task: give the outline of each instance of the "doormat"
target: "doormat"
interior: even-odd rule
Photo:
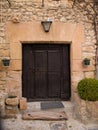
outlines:
[[[64,108],[64,104],[63,106],[62,102],[58,101],[52,101],[48,102],[41,102],[41,109],[46,109],[59,108]]]

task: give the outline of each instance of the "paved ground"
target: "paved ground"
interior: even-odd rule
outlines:
[[[77,121],[72,119],[70,119],[67,121],[47,121],[35,120],[31,120],[27,121],[27,120],[25,121],[21,119],[21,115],[18,115],[17,119],[8,119],[4,120],[4,130],[87,130],[85,125],[84,125]]]
[[[65,120],[59,121],[61,120],[57,121],[50,121],[34,120],[22,120],[22,116],[21,114],[17,114],[17,118],[15,120],[14,118],[8,119],[4,119],[3,122],[3,127],[4,129],[2,130],[98,130],[98,125],[91,124],[89,125],[85,125],[78,121],[74,119],[73,118],[73,111],[72,113],[73,109],[72,111],[73,107],[73,106],[74,105],[69,102],[63,102],[64,106],[66,107],[65,110],[68,116],[68,120],[66,122]],[[32,105],[32,103],[28,103],[28,109],[27,111],[38,111],[42,108],[40,108],[40,104],[39,102],[35,102],[34,104],[34,101]],[[54,111],[62,111],[62,107],[61,109],[51,109]]]

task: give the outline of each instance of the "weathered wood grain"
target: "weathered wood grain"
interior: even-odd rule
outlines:
[[[39,111],[35,112],[29,112],[22,115],[22,119],[27,120],[67,120],[67,117],[65,112],[59,112],[45,111]]]

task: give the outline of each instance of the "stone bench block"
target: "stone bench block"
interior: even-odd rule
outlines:
[[[21,98],[20,101],[19,106],[20,110],[26,110],[27,108],[27,99],[25,98]]]

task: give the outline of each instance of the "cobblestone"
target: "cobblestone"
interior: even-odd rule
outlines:
[[[72,119],[68,119],[68,121],[49,121],[33,120],[25,121],[21,119],[21,115],[19,115],[21,114],[17,115],[17,119],[4,119],[3,122],[3,127],[4,129],[2,130],[98,130],[98,125],[85,125],[78,121],[79,120]]]
[[[63,103],[65,107],[66,108],[64,108],[66,112],[68,115],[68,119],[67,121],[63,120],[55,121],[48,120],[50,121],[44,120],[45,121],[41,120],[22,120],[22,116],[20,112],[20,114],[17,114],[17,118],[5,119],[2,120],[3,127],[4,129],[2,130],[98,130],[98,125],[96,124],[88,124],[86,125],[75,119],[67,113],[70,112],[68,113],[73,113],[73,111],[69,111],[74,107],[69,101],[68,103],[64,102]],[[40,104],[39,102],[35,102],[35,104],[34,102],[32,106],[32,103],[29,103],[28,106],[28,111],[36,111],[34,110],[38,111],[41,109]],[[53,111],[58,111],[58,109],[54,109]],[[62,108],[60,108],[59,111],[62,111]],[[65,105],[66,103],[66,107]],[[36,109],[37,107],[37,110]]]

